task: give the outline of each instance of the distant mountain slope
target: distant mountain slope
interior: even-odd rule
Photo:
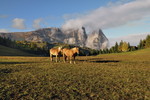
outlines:
[[[0,56],[36,56],[36,55],[24,52],[20,50],[11,48],[4,46],[0,45]]]
[[[57,43],[62,43],[71,44],[83,47],[88,47],[90,48],[100,50],[98,49],[103,49],[107,48],[108,44],[108,40],[106,36],[105,36],[101,30],[97,30],[92,32],[92,33],[87,34],[86,31],[87,30],[83,27],[80,29],[73,30],[75,29],[68,30],[64,30],[59,28],[45,28],[34,31],[26,32],[18,32],[4,33],[0,33],[0,36],[3,37],[9,38],[13,40],[20,40],[32,42],[40,42]]]

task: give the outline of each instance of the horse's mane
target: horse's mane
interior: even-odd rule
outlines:
[[[75,48],[71,48],[71,50],[78,49],[77,47],[73,47]]]

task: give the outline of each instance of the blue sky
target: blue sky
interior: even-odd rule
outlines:
[[[89,30],[94,30],[100,28],[102,29],[105,35],[109,38],[116,38],[130,35],[135,34],[139,34],[150,33],[150,0],[0,0],[0,31],[3,32],[10,32],[27,31],[31,31],[39,28],[52,27],[57,27],[72,28],[77,27],[84,26]]]
[[[41,18],[45,21],[47,25],[42,25],[42,27],[61,27],[62,23],[63,25],[64,20],[63,16],[66,14],[68,14],[83,13],[97,8],[100,6],[105,5],[107,4],[106,0],[101,0],[102,2],[95,0],[94,2],[89,2],[92,0],[86,1],[88,0],[12,0],[14,1],[6,0],[0,0],[0,23],[0,28],[7,29],[8,29],[11,31],[23,31],[11,28],[12,23],[11,23],[13,19],[18,18],[24,19],[25,21],[25,25],[30,29],[28,30],[32,29],[33,20]]]

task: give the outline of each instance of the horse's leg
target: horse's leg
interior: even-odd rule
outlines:
[[[73,57],[74,63],[75,64],[76,64],[75,60],[75,56]]]
[[[63,56],[64,64],[66,61],[66,57],[64,53],[63,52]]]
[[[57,61],[57,56],[59,55],[56,55],[56,63]]]
[[[60,63],[60,55],[58,55],[58,59]]]
[[[65,55],[64,62],[66,62],[67,55],[66,57]]]
[[[70,56],[70,65],[72,62],[72,56]]]
[[[51,53],[50,56],[50,60],[53,61],[53,57]]]
[[[65,63],[65,57],[63,52],[63,60]]]

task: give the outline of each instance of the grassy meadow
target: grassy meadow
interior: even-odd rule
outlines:
[[[1,45],[0,46],[0,56],[36,56],[36,55],[25,52],[24,52],[20,50],[8,47]]]
[[[78,56],[76,64],[63,63],[62,61],[57,63],[55,62],[50,62],[49,57],[34,57],[4,56],[0,56],[0,100],[17,100],[54,100],[112,100],[150,100],[150,49],[145,49],[137,51],[123,53],[113,54],[106,54],[95,56],[81,56],[83,57]]]

